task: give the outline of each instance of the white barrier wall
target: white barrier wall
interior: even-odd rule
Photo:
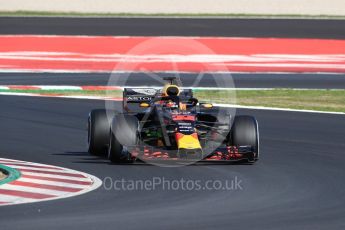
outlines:
[[[93,13],[182,13],[195,14],[199,13],[242,14],[287,14],[310,15],[345,15],[345,0],[0,0],[0,11],[17,11],[21,10],[30,11],[47,11],[70,12]]]

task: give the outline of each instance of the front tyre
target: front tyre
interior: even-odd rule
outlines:
[[[105,154],[108,146],[110,124],[107,118],[107,114],[105,109],[94,109],[96,110],[92,110],[89,114],[88,121],[88,152],[93,155],[100,155]]]
[[[233,123],[231,130],[231,144],[234,146],[252,146],[253,154],[254,152],[253,156],[248,158],[248,162],[253,162],[259,159],[259,133],[257,120],[254,117],[250,116],[236,116]]]
[[[110,138],[108,152],[108,158],[111,162],[116,163],[132,162],[131,154],[126,147],[136,146],[138,142],[138,130],[139,124],[138,120],[135,116],[123,114],[119,114],[114,117],[111,128],[110,134]]]

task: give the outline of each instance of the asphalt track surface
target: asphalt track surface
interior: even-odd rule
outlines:
[[[305,38],[336,38],[340,39],[345,38],[345,20],[319,20],[285,19],[203,19],[153,18],[66,18],[42,17],[0,17],[0,34],[20,34],[71,35],[102,35],[157,36],[211,36],[262,37]]]
[[[164,190],[161,186],[152,191],[135,190],[131,191],[123,191],[107,190],[103,187],[90,193],[77,197],[60,200],[14,206],[1,207],[1,229],[8,229],[164,229],[282,229],[344,229],[345,195],[345,188],[343,180],[345,176],[344,156],[345,140],[344,132],[345,126],[345,116],[312,114],[303,113],[241,110],[239,114],[254,114],[260,123],[262,159],[254,165],[220,165],[206,164],[175,168],[164,168],[142,164],[134,165],[111,165],[105,159],[91,156],[86,153],[86,121],[89,110],[104,107],[104,101],[0,96],[0,107],[1,129],[7,132],[0,132],[0,150],[2,157],[33,161],[67,167],[93,174],[101,179],[110,177],[114,180],[151,180],[155,177],[163,177],[168,180],[232,180],[236,177],[242,181],[241,189],[224,191],[204,191]]]
[[[1,229],[127,229],[290,229],[345,229],[345,187],[344,180],[345,116],[335,115],[275,111],[239,110],[239,114],[251,114],[256,116],[260,125],[261,147],[261,160],[254,165],[220,165],[206,164],[175,168],[165,168],[143,164],[129,165],[110,165],[106,159],[91,156],[86,153],[86,121],[88,112],[92,109],[104,107],[104,102],[87,100],[0,96],[0,152],[2,157],[11,158],[61,166],[90,173],[102,179],[110,177],[114,180],[151,180],[156,177],[172,180],[233,180],[237,178],[242,181],[240,189],[227,191],[165,190],[159,187],[152,191],[135,190],[131,191],[107,191],[104,187],[82,196],[53,201],[14,206],[0,207]],[[344,38],[344,21],[302,21],[288,20],[276,22],[269,20],[234,20],[230,22],[219,20],[195,20],[174,24],[177,20],[155,20],[139,19],[132,21],[128,20],[100,19],[88,21],[83,19],[25,18],[0,18],[0,34],[86,34],[147,35],[242,36]],[[89,85],[105,84],[109,75],[105,74],[90,76],[84,81],[84,75],[25,74],[1,75],[0,84],[46,84]],[[327,76],[328,84],[319,76],[288,77],[275,75],[263,77],[261,82],[253,75],[248,75],[248,82],[241,80],[236,86],[266,87],[277,86],[288,87],[292,86],[304,88],[308,85],[317,88],[325,84],[330,88],[343,84],[343,75]],[[234,25],[224,32],[224,26],[221,22]]]
[[[0,85],[73,85],[77,86],[82,85],[107,85],[110,78],[110,76],[112,80],[127,77],[126,85],[129,86],[161,85],[161,83],[145,73],[120,74],[102,73],[0,73]],[[326,89],[345,89],[345,74],[231,74],[232,80],[233,78],[234,87],[241,88],[303,88]],[[217,87],[217,76],[222,78],[222,74],[204,74],[197,86],[202,87]],[[184,86],[192,86],[199,74],[178,74]],[[160,77],[170,76],[174,76],[174,74],[162,73],[155,74]],[[226,78],[231,75],[226,74]]]

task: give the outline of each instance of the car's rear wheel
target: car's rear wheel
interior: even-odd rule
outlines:
[[[110,126],[110,122],[108,121],[107,114],[105,109],[94,109],[96,110],[92,110],[89,114],[88,121],[88,152],[93,155],[98,155],[105,154],[108,146],[109,134]]]
[[[138,120],[135,116],[123,114],[119,114],[114,117],[111,128],[110,135],[110,141],[108,151],[108,158],[111,162],[118,163],[128,162],[132,162],[131,154],[128,150],[128,147],[132,147],[137,145],[138,141],[138,124],[139,126]]]
[[[236,116],[235,118],[231,129],[230,138],[231,145],[236,146],[252,146],[253,154],[254,152],[253,156],[248,158],[248,162],[253,162],[259,159],[259,133],[257,120],[254,117],[250,116]]]

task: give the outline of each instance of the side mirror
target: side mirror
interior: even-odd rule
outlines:
[[[192,105],[190,106],[196,106],[198,103],[198,99],[194,98],[190,98],[188,102]]]
[[[204,108],[209,108],[207,109],[213,108],[213,104],[209,103],[203,103],[200,105]]]
[[[146,108],[150,106],[150,104],[145,102],[142,102],[142,104],[141,102],[139,106],[145,108]]]

